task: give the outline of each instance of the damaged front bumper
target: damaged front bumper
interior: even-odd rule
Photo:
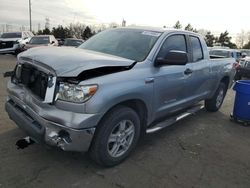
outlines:
[[[39,143],[45,143],[52,146],[56,146],[66,151],[77,151],[81,152],[88,151],[93,137],[94,136],[95,128],[78,129],[70,128],[46,119],[40,116],[28,106],[26,105],[20,100],[15,97],[10,97],[5,104],[5,108],[10,118],[36,142]]]

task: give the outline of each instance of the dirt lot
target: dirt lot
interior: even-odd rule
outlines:
[[[201,111],[196,115],[188,118],[158,133],[148,135],[142,140],[134,153],[125,162],[118,166],[106,169],[100,167],[96,165],[84,154],[65,152],[55,149],[51,149],[35,144],[24,150],[17,150],[15,146],[15,142],[26,135],[17,128],[13,122],[9,120],[7,115],[4,110],[4,105],[6,94],[6,87],[7,79],[3,79],[2,73],[13,68],[16,60],[14,56],[8,55],[0,55],[0,72],[1,76],[0,91],[0,188],[4,187],[37,187],[109,187],[116,187],[120,188],[127,187],[168,187],[172,188],[179,187],[192,188],[199,187],[218,188],[235,187],[250,188],[250,127],[244,127],[229,121],[229,115],[232,109],[234,98],[234,92],[230,90],[220,111],[216,113],[209,113],[205,111]]]

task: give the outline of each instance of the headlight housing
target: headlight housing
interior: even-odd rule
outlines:
[[[63,100],[65,101],[77,103],[81,103],[85,102],[91,98],[96,92],[98,87],[97,85],[79,85],[67,83],[60,83],[59,87],[59,91],[57,95],[57,99]]]

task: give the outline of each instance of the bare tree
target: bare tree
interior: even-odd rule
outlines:
[[[86,26],[85,24],[77,23],[71,23],[69,26],[69,31],[71,36],[77,38],[82,38],[83,33],[85,30]]]
[[[246,32],[243,30],[241,32],[237,34],[236,41],[237,46],[240,48],[241,48],[246,44],[247,44],[250,38],[250,36],[248,36]]]

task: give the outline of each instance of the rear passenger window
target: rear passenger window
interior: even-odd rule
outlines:
[[[169,37],[164,41],[164,42],[161,48],[157,57],[158,58],[166,58],[167,53],[172,50],[175,50],[187,52],[187,47],[185,37],[184,35],[173,35]]]
[[[193,53],[193,62],[195,62],[203,59],[203,53],[200,41],[198,37],[195,37],[191,36],[190,39],[191,41],[191,45]]]

